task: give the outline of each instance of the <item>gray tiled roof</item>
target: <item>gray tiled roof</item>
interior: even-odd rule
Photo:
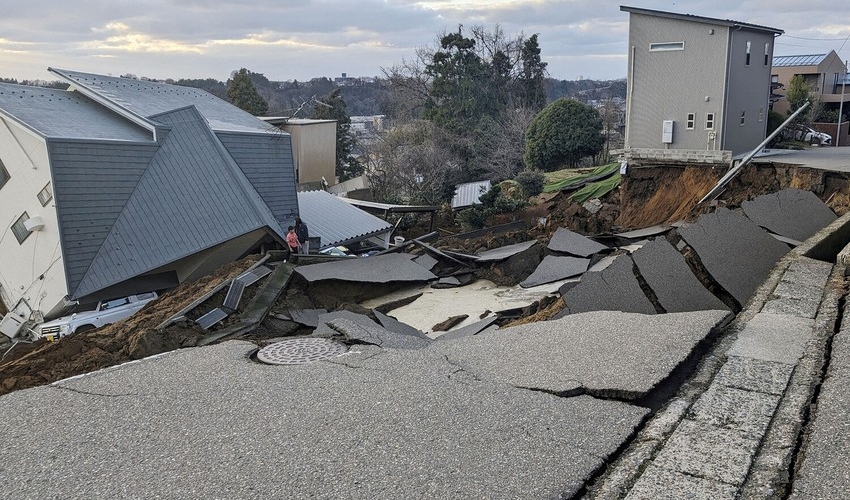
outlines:
[[[94,104],[91,100],[79,93],[62,90],[0,83],[0,110],[43,137],[102,139],[108,140],[149,141],[153,138],[151,132],[143,129],[101,106]]]
[[[82,276],[69,272],[69,288],[74,296],[83,296],[257,229],[270,227],[279,234],[284,234],[269,210],[193,106],[157,116],[157,121],[167,124],[171,129],[138,182],[94,257]]]
[[[821,63],[828,54],[812,54],[810,55],[798,55],[778,56],[774,56],[772,62],[772,67],[812,66],[815,66]]]
[[[320,235],[322,247],[342,245],[355,241],[362,240],[372,236],[388,232],[392,229],[392,225],[385,221],[362,210],[325,191],[307,191],[297,193],[300,217],[307,226],[311,237]]]
[[[190,105],[194,105],[208,122],[210,127],[217,131],[221,130],[281,133],[272,126],[244,111],[203,90],[193,88],[141,80],[105,76],[74,71],[49,68],[53,72],[82,87],[96,93],[109,101],[142,117],[148,117]]]

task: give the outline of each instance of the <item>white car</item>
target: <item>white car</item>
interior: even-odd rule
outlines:
[[[92,330],[113,323],[131,316],[141,309],[148,303],[159,297],[155,291],[141,294],[100,302],[95,310],[71,314],[39,325],[35,328],[40,337],[53,341],[74,333]]]
[[[794,128],[793,132],[794,134],[794,139],[811,144],[815,144],[830,145],[832,139],[830,135],[822,132],[817,131],[809,127],[800,125]]]

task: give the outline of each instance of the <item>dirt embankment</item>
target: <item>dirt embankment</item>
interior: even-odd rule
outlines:
[[[239,261],[224,266],[212,275],[179,287],[147,305],[133,317],[96,330],[75,334],[56,342],[41,340],[28,344],[19,342],[0,363],[0,395],[16,390],[47,384],[57,380],[184,347],[194,346],[207,332],[187,324],[175,325],[160,331],[155,328],[222,282],[235,278],[259,259],[258,255],[251,255]]]

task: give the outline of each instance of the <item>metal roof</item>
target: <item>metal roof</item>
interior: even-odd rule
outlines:
[[[480,195],[486,193],[490,190],[491,186],[490,180],[485,180],[466,183],[457,185],[455,191],[451,204],[453,209],[466,207],[481,203],[479,199]]]
[[[759,31],[765,31],[777,34],[781,34],[785,31],[776,28],[737,21],[705,17],[688,14],[683,14],[661,11],[625,6],[620,6],[621,11],[632,13],[687,21],[733,27],[739,27]]]
[[[772,67],[812,66],[817,66],[825,59],[828,54],[812,54],[810,55],[798,55],[774,56],[772,62]]]
[[[46,138],[78,138],[135,141],[152,141],[151,132],[125,119],[92,101],[78,92],[29,86],[0,83],[0,113],[5,114],[29,129]]]
[[[241,131],[252,132],[262,131],[281,133],[278,129],[243,110],[203,90],[194,88],[142,80],[106,76],[53,68],[47,68],[70,83],[72,87],[91,92],[122,109],[128,110],[142,117],[149,117],[191,105],[197,108],[213,130]]]
[[[297,193],[300,218],[307,225],[310,237],[321,236],[321,248],[347,244],[392,231],[392,225],[385,221],[360,209],[329,193],[318,191],[306,191]]]
[[[347,203],[366,209],[370,209],[387,213],[401,213],[424,212],[435,212],[439,210],[440,206],[430,205],[414,205],[388,204],[340,197],[339,199]]]

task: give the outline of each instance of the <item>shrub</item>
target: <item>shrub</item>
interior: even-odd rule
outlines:
[[[540,194],[543,190],[545,182],[545,175],[539,170],[533,170],[529,169],[521,172],[514,179],[520,186],[527,197],[531,197]]]

